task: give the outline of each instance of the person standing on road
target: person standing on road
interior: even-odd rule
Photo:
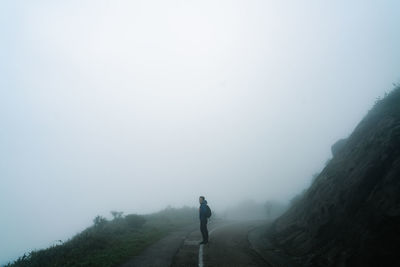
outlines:
[[[207,201],[206,201],[204,196],[200,196],[199,199],[200,206],[199,209],[200,229],[202,236],[203,239],[201,243],[200,241],[200,244],[207,244],[208,242],[208,234],[207,223],[208,219],[211,215],[211,210],[207,204]]]

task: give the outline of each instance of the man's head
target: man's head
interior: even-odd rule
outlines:
[[[200,196],[199,199],[199,203],[202,204],[204,202],[205,198],[204,196]]]

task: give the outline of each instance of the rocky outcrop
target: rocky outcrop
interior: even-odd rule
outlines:
[[[346,141],[332,150],[334,157],[328,164],[300,199],[275,221],[268,234],[275,245],[285,250],[287,254],[292,256],[305,266],[400,266],[398,255],[400,251],[400,88],[396,88],[387,96],[376,103]]]
[[[344,148],[347,141],[347,139],[341,139],[336,142],[335,143],[335,144],[331,146],[331,151],[333,156],[337,155],[340,151]]]

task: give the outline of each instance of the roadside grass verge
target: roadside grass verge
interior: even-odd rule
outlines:
[[[177,209],[169,207],[159,212],[146,215],[142,215],[130,214],[123,217],[122,212],[111,212],[114,217],[111,221],[101,216],[97,216],[93,221],[93,225],[66,241],[45,249],[31,251],[30,253],[21,257],[12,263],[8,263],[6,267],[44,266],[117,266],[139,254],[147,247],[160,239],[172,231],[185,226],[196,222],[197,214],[197,209],[193,208],[185,207]]]

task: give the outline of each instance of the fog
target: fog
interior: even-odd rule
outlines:
[[[320,171],[331,156],[330,147],[336,140],[348,136],[376,100],[400,81],[400,1],[390,1],[277,1],[22,1],[4,0],[0,5],[0,265],[34,249],[43,248],[72,236],[91,224],[96,215],[109,216],[110,209],[128,213],[151,213],[166,207],[198,206],[198,195],[205,195],[212,209],[219,211],[248,199],[261,204],[268,200],[286,202],[309,185],[313,174]]]

